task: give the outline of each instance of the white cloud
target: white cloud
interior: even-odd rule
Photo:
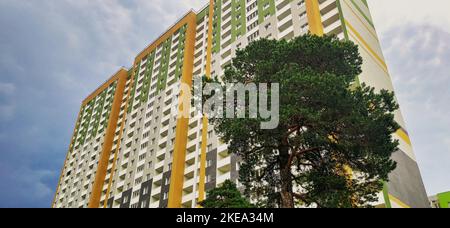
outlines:
[[[450,157],[449,137],[450,133],[450,108],[449,104],[450,96],[450,46],[450,33],[441,28],[427,24],[418,24],[412,23],[406,26],[394,27],[381,34],[384,51],[391,73],[400,105],[406,120],[421,171],[428,193],[432,194],[450,190],[450,183],[446,174],[450,172],[448,164]]]
[[[424,181],[429,194],[450,190],[450,183],[446,174],[450,172],[448,164],[450,157],[449,137],[450,133],[450,106],[448,105],[450,98],[450,56],[450,15],[447,11],[450,7],[450,1],[446,0],[368,0],[373,20],[379,34],[387,62],[389,66],[400,105],[407,123]]]
[[[395,27],[406,26],[411,23],[418,24],[430,24],[441,28],[450,32],[450,15],[447,10],[450,9],[450,1],[446,0],[372,0],[368,0],[371,11],[377,30],[382,33]]]

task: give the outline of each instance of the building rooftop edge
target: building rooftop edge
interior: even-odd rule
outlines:
[[[127,68],[122,66],[111,76],[103,83],[98,87],[83,100],[82,105],[83,106],[85,105],[95,97],[108,86],[118,78],[119,74],[123,71],[129,72],[128,71],[130,70]]]
[[[209,3],[207,3],[197,11],[193,9],[192,8],[180,17],[173,23],[162,33],[151,42],[141,51],[136,55],[136,58],[142,54],[143,53],[156,42],[168,32],[175,26],[179,23],[186,17],[190,14],[192,13],[197,16],[197,13],[202,11],[208,7],[209,7]],[[111,84],[114,78],[123,70],[128,71],[134,67],[127,68],[122,66],[119,70],[110,77],[90,94],[82,101],[83,106],[87,103],[101,91],[104,90],[104,86]]]

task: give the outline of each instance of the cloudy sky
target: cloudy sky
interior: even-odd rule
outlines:
[[[53,195],[81,101],[121,66],[129,66],[136,54],[190,8],[199,9],[207,0],[11,0],[0,0],[0,207],[49,207]],[[429,194],[450,190],[450,164],[450,57],[450,4],[449,0],[369,0],[370,6],[405,118],[407,122],[424,180]]]

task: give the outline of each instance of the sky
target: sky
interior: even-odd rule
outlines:
[[[50,207],[81,101],[122,66],[129,67],[137,54],[191,8],[199,9],[208,1],[202,0],[0,0],[0,207]],[[374,21],[393,80],[397,95],[405,118],[425,184],[429,195],[450,190],[450,104],[450,13],[450,0],[368,0]]]

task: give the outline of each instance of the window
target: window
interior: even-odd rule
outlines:
[[[251,42],[255,40],[259,35],[259,31],[256,31],[256,32],[252,34],[248,37],[248,41]]]
[[[304,24],[306,25],[301,26],[301,32],[307,32],[309,28],[308,29],[308,24]]]
[[[165,185],[169,185],[170,183],[170,178],[166,178],[165,181]]]
[[[298,5],[299,8],[303,7],[305,5],[305,1],[303,0],[299,2]]]
[[[249,21],[256,17],[258,14],[258,12],[254,12],[247,17],[247,21]]]
[[[145,159],[147,154],[145,153],[139,156],[139,161],[141,161]]]
[[[306,14],[307,15],[305,11],[304,13],[300,14],[299,18],[300,16],[300,19],[302,19],[306,18]]]
[[[257,2],[255,2],[253,3],[247,7],[247,12],[251,11],[253,9],[257,6]]]
[[[144,149],[148,147],[148,142],[145,143],[141,145],[141,149]]]
[[[135,180],[135,185],[138,185],[142,183],[142,177],[139,177],[139,178]]]
[[[248,31],[252,30],[252,29],[257,27],[259,25],[258,22],[258,21],[253,22],[255,23],[250,24],[247,28]]]
[[[146,195],[150,192],[149,191],[148,187],[145,187],[142,192],[143,195]]]

